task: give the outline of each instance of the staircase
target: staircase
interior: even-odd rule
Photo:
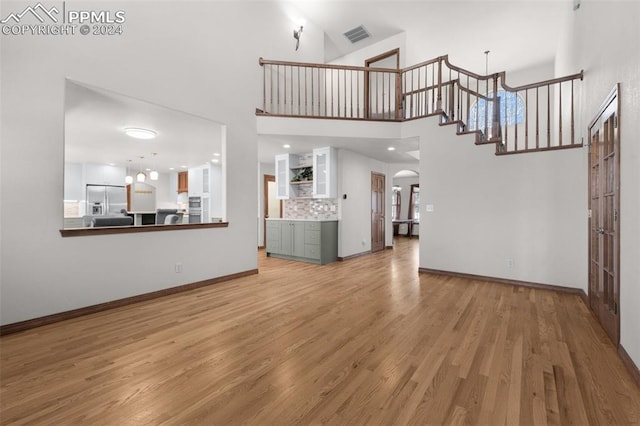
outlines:
[[[442,56],[404,69],[392,69],[289,62],[260,59],[263,72],[263,107],[256,110],[256,115],[288,117],[401,122],[428,117],[437,117],[441,126],[453,126],[459,135],[473,134],[477,145],[496,144],[496,155],[524,153],[581,147],[583,143],[575,140],[575,107],[579,94],[578,86],[583,77],[583,72],[568,76],[516,87],[507,86],[505,72],[482,76],[452,65],[446,56]]]

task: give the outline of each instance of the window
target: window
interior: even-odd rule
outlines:
[[[503,90],[498,90],[498,96],[500,99],[500,120],[501,124],[512,125],[519,124],[524,121],[524,103],[521,97],[513,92],[506,92]],[[494,102],[484,99],[479,99],[471,108],[469,114],[468,130],[485,130],[486,125],[490,127],[493,113],[493,108]],[[488,99],[493,97],[493,91],[487,95]]]
[[[392,216],[392,220],[396,220],[400,218],[401,200],[401,187],[399,186],[394,186],[393,188],[392,199],[392,211],[391,209]]]
[[[420,210],[419,206],[420,202],[420,191],[419,184],[412,184],[411,187],[410,199],[409,210],[409,219],[413,219],[417,223],[420,219]]]

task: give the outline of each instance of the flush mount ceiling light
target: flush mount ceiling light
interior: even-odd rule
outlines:
[[[145,139],[143,140],[153,139],[157,136],[157,132],[148,129],[138,128],[125,128],[124,130],[125,134],[131,137],[138,139]]]
[[[389,151],[394,151],[395,149],[395,147],[391,146],[386,149]]]
[[[283,148],[288,149],[292,147],[288,144],[284,144],[283,147]]]

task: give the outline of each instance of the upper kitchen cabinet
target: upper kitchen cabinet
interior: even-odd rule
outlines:
[[[206,194],[209,194],[210,190],[209,167],[207,163],[205,165],[189,168],[187,177],[188,185],[188,192],[189,196],[202,196]]]
[[[88,163],[84,165],[85,178],[86,184],[109,185],[125,185],[125,179],[126,171],[124,167],[118,166],[112,166],[104,164],[90,164]]]
[[[179,193],[183,193],[188,192],[188,171],[185,171],[177,173],[177,192]]]
[[[313,198],[335,198],[337,195],[337,158],[336,149],[331,147],[318,148],[313,150]]]
[[[337,157],[335,148],[331,147],[317,148],[311,153],[295,155],[291,154],[275,155],[277,199],[302,198],[335,198],[337,193]]]
[[[276,199],[289,199],[290,193],[290,169],[292,161],[290,154],[281,154],[275,156],[276,185]]]

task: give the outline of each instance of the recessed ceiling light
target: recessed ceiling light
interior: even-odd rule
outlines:
[[[185,165],[181,165],[181,168],[187,168],[187,166]]]
[[[174,167],[170,167],[169,170],[173,170],[172,171],[176,169]]]
[[[214,153],[213,155],[216,157],[220,157],[221,154],[219,153]]]
[[[108,163],[109,166],[116,166],[116,163]]]
[[[125,128],[124,131],[128,136],[138,139],[152,139],[157,136],[157,132],[148,129],[138,128]]]
[[[292,147],[288,144],[284,144],[283,147],[283,148],[288,149]]]
[[[210,161],[213,163],[219,163],[219,159],[215,158]]]
[[[394,151],[395,149],[395,147],[391,146],[390,146],[386,149],[389,151]]]

